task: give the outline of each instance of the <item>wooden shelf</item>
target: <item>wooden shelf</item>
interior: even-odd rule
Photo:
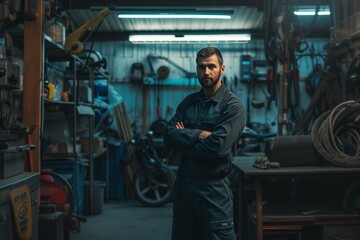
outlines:
[[[93,153],[93,159],[99,158],[100,157],[106,153],[107,153],[108,149],[109,148],[105,148],[103,149],[99,152]],[[90,154],[88,153],[80,153],[80,156],[84,158],[88,159],[90,158]]]
[[[45,153],[44,152],[43,157],[44,160],[49,159],[74,159],[76,157],[76,153]]]
[[[289,225],[293,224],[297,225],[306,224],[314,224],[318,225],[327,224],[360,224],[360,215],[353,212],[350,212],[339,209],[334,208],[330,206],[329,207],[323,206],[313,206],[315,207],[307,206],[277,206],[271,205],[269,206],[263,206],[263,223],[272,225],[277,224],[285,224]],[[249,217],[255,225],[257,221],[256,207],[250,204],[248,207]],[[309,212],[312,210],[318,210],[311,214],[304,214],[308,211]]]
[[[75,106],[75,102],[69,101],[58,101],[50,100],[46,98],[44,98],[44,103],[58,105],[62,105]]]

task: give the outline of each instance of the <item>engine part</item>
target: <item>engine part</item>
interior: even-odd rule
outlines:
[[[155,137],[160,137],[164,135],[165,131],[166,128],[168,123],[167,122],[165,119],[159,118],[151,124],[150,130],[153,131]]]

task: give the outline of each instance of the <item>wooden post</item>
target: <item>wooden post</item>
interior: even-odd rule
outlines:
[[[30,152],[32,160],[31,167],[32,171],[39,172],[41,168],[40,156],[41,152],[40,130],[41,128],[41,98],[42,92],[43,48],[42,26],[43,22],[43,0],[26,0],[24,12],[25,12],[24,39],[24,67],[23,90],[23,121],[25,126],[29,126],[33,124],[37,126],[30,138],[31,144],[36,144],[36,149]]]
[[[257,222],[257,240],[263,240],[263,225],[262,206],[262,190],[261,181],[262,180],[258,179],[256,181],[256,204]]]

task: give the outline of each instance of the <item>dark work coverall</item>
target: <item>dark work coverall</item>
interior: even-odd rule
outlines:
[[[234,231],[233,216],[233,198],[229,181],[226,177],[231,168],[236,149],[237,142],[245,126],[245,114],[244,109],[239,99],[226,88],[222,83],[216,94],[209,99],[205,98],[202,90],[187,96],[178,106],[175,114],[170,120],[164,136],[164,141],[167,148],[182,152],[182,156],[174,188],[172,240],[232,240],[236,239]],[[198,135],[204,130],[213,132],[207,138],[199,140]],[[176,129],[176,122],[183,122],[186,129]]]

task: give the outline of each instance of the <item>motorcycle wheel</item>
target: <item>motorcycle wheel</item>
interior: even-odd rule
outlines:
[[[145,206],[152,207],[159,207],[164,205],[172,200],[173,188],[175,176],[171,169],[163,165],[158,169],[154,166],[147,168],[142,168],[137,171],[134,175],[132,183],[132,187],[134,192],[135,197],[139,202]]]

